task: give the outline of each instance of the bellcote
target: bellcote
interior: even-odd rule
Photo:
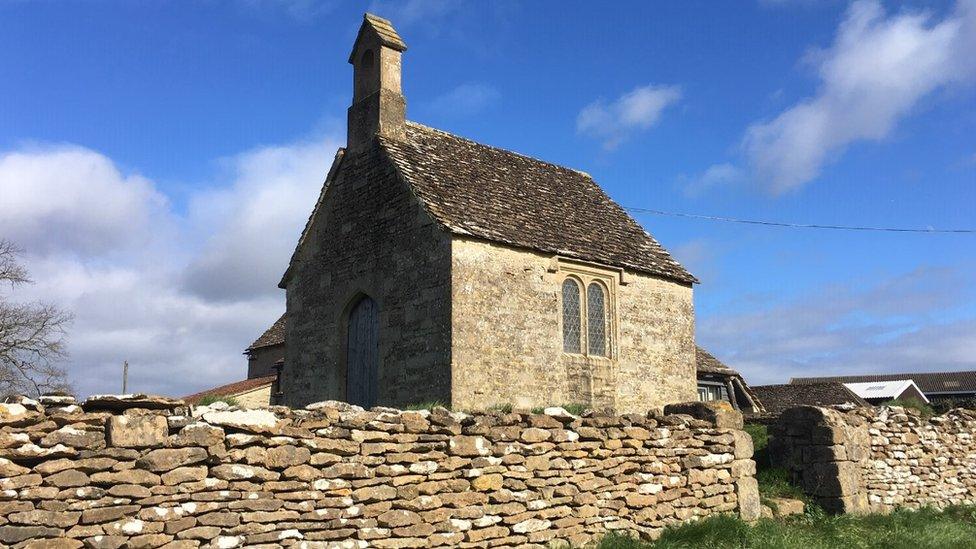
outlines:
[[[347,146],[352,151],[360,150],[367,146],[377,134],[394,139],[402,138],[405,130],[405,100],[402,94],[401,81],[401,53],[406,50],[406,45],[388,20],[366,13],[348,61],[353,65],[353,98],[348,114]]]

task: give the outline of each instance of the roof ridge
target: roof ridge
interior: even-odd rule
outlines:
[[[499,151],[557,168],[573,172],[593,180],[593,177],[588,172],[535,157],[506,148],[482,143],[466,137],[424,124],[415,121],[407,120],[405,124],[448,136],[452,138],[467,142],[477,146]]]
[[[810,380],[814,379],[819,380],[830,380],[837,381],[844,378],[882,377],[905,376],[935,375],[958,374],[968,373],[971,374],[976,374],[976,370],[945,370],[947,371],[925,372],[904,372],[861,374],[848,374],[828,376],[810,376],[792,377],[791,380]]]

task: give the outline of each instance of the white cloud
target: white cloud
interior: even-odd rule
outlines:
[[[368,11],[382,16],[389,19],[397,26],[406,27],[427,20],[437,19],[457,10],[462,4],[457,0],[404,0],[400,1],[382,0],[374,0],[370,5]]]
[[[192,199],[190,209],[192,218],[197,225],[211,225],[203,251],[190,264],[185,272],[185,281],[190,291],[206,299],[235,300],[280,293],[276,287],[293,250],[299,233],[318,195],[338,142],[330,139],[279,147],[269,147],[242,154],[228,160],[234,179],[230,186],[202,193]]]
[[[893,277],[867,286],[860,280],[853,284],[824,287],[790,302],[770,301],[766,303],[750,298],[745,312],[726,312],[699,319],[698,336],[700,342],[742,373],[753,384],[785,383],[792,377],[914,371],[940,371],[976,368],[976,317],[959,306],[971,300],[972,275],[952,270],[928,268]]]
[[[145,244],[155,231],[167,229],[163,216],[167,206],[166,198],[156,191],[150,181],[136,174],[124,175],[107,158],[87,149],[71,146],[53,146],[45,148],[36,147],[0,154],[0,233],[26,247],[37,250],[54,251],[70,250],[84,254],[99,254]]]
[[[176,212],[150,179],[124,173],[105,155],[77,147],[32,148],[0,154],[0,232],[27,249],[26,263],[36,283],[17,295],[57,303],[76,314],[69,335],[69,374],[79,394],[119,391],[122,360],[130,361],[130,390],[181,395],[245,376],[243,349],[279,316],[284,307],[284,293],[275,288],[316,198],[338,142],[327,138],[284,146],[259,148],[225,160],[228,179],[220,188],[200,191],[191,197],[187,215]]]
[[[577,116],[577,132],[601,140],[604,150],[611,150],[615,148],[637,131],[648,129],[658,121],[665,108],[678,102],[681,97],[680,87],[676,86],[647,85],[635,89],[623,95],[610,104],[599,98],[582,109]]]
[[[426,107],[442,116],[469,116],[479,113],[500,97],[498,90],[489,85],[481,83],[464,83],[433,99]]]
[[[289,16],[300,22],[310,22],[333,11],[338,5],[338,0],[240,0],[241,4],[250,9],[258,11],[265,10],[281,10]]]
[[[976,1],[961,0],[951,14],[936,22],[930,14],[917,12],[886,15],[881,5],[873,0],[861,0],[852,4],[838,30],[834,44],[828,49],[811,53],[808,58],[817,67],[821,81],[817,94],[796,104],[771,120],[751,125],[744,138],[743,146],[756,176],[775,194],[799,188],[819,175],[824,165],[843,153],[852,143],[863,140],[879,140],[888,136],[899,121],[910,113],[924,96],[946,86],[971,79],[976,69]]]
[[[679,178],[684,188],[685,194],[690,197],[697,197],[717,187],[723,187],[743,181],[744,175],[741,169],[730,163],[713,164],[701,174],[694,177],[683,177]]]

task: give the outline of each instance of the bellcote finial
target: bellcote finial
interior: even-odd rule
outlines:
[[[408,48],[389,20],[367,13],[361,26],[348,61],[354,68],[354,86],[352,103],[348,115],[347,147],[351,150],[360,150],[370,143],[376,134],[395,139],[403,136],[405,124],[405,100],[402,94],[401,81],[401,54]]]

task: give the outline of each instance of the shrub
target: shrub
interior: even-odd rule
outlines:
[[[945,398],[943,399],[933,400],[930,404],[936,414],[943,414],[952,409],[957,408],[963,408],[972,410],[976,410],[976,398]]]
[[[199,400],[198,405],[202,406],[206,406],[218,402],[223,402],[231,406],[239,406],[238,402],[235,398],[231,396],[215,395],[206,395]]]
[[[886,406],[897,406],[914,409],[920,413],[924,417],[931,417],[936,414],[932,407],[926,403],[916,398],[909,398],[905,399],[897,399],[886,402],[881,405]]]

